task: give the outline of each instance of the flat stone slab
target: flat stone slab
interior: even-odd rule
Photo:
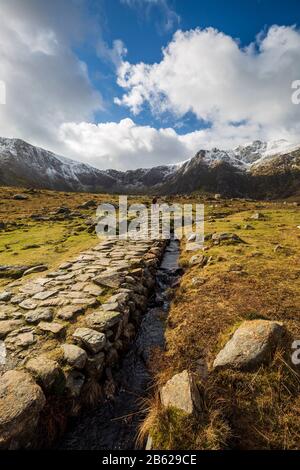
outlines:
[[[73,338],[88,349],[93,353],[97,353],[101,351],[104,347],[106,343],[106,338],[104,334],[89,328],[79,328],[73,333]]]
[[[274,352],[286,330],[281,323],[273,321],[262,320],[244,321],[239,328],[235,332],[232,337],[218,354],[213,364],[214,369],[228,368],[244,370],[251,370],[263,364],[268,364],[272,359]]]
[[[85,317],[85,322],[89,327],[98,331],[105,331],[111,328],[120,322],[122,318],[122,313],[115,311],[107,311],[99,310],[90,314]]]
[[[36,384],[28,373],[19,371],[7,371],[0,379],[0,448],[14,447],[14,438],[16,438],[16,445],[22,436],[34,429],[38,421],[39,414],[45,404],[45,397],[40,387]]]
[[[42,331],[51,333],[55,335],[59,335],[64,333],[66,328],[65,325],[64,325],[60,323],[56,323],[52,322],[53,323],[40,322],[38,326]]]

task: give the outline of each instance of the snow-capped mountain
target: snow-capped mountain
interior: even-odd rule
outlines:
[[[230,196],[267,197],[276,197],[290,195],[300,190],[300,145],[291,144],[284,140],[269,142],[255,141],[238,147],[232,150],[225,150],[214,148],[210,150],[200,150],[194,157],[179,164],[160,166],[152,168],[132,170],[123,172],[115,170],[100,170],[88,165],[60,156],[17,139],[0,138],[0,184],[14,186],[26,186],[71,191],[110,192],[139,193],[153,192],[163,194],[186,193],[197,191],[217,192]]]

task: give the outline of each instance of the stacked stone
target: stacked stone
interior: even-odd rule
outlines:
[[[142,314],[146,308],[148,298],[154,287],[156,269],[159,265],[165,246],[165,241],[151,241],[108,239],[91,249],[84,252],[73,261],[61,265],[57,271],[47,273],[42,277],[36,277],[25,283],[18,281],[10,284],[0,296],[0,448],[9,448],[33,444],[29,436],[34,436],[39,415],[49,397],[56,395],[59,401],[69,397],[76,401],[77,410],[86,397],[84,385],[91,381],[101,384],[104,391],[113,390],[113,373],[123,353],[134,336]],[[22,400],[17,403],[18,388],[22,390]]]

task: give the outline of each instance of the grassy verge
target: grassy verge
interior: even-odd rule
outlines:
[[[207,208],[206,233],[223,232],[235,232],[245,243],[214,245],[208,241],[205,253],[209,260],[207,267],[189,267],[189,258],[195,254],[182,250],[181,261],[186,270],[170,310],[166,334],[167,352],[154,354],[153,365],[157,389],[176,373],[186,369],[196,372],[205,361],[209,371],[206,381],[201,385],[204,404],[202,416],[190,421],[186,418],[162,409],[156,396],[150,400],[148,416],[142,427],[141,435],[151,434],[156,449],[273,449],[300,448],[300,391],[299,376],[290,365],[292,339],[300,339],[300,290],[299,249],[300,242],[299,219],[299,209],[292,205],[265,203],[258,204],[233,201]],[[279,351],[270,366],[261,368],[254,373],[227,371],[213,372],[210,367],[216,355],[235,329],[243,320],[257,318],[283,321],[290,334],[286,339],[284,351]],[[264,214],[264,220],[255,221],[250,217],[258,210]]]

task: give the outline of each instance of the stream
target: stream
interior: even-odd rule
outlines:
[[[165,324],[164,319],[168,317],[169,303],[169,290],[175,287],[180,277],[181,271],[178,264],[179,254],[179,241],[172,239],[166,249],[159,269],[156,275],[156,289],[149,301],[147,310],[143,317],[141,325],[135,340],[123,359],[115,378],[118,388],[117,393],[113,400],[109,400],[103,403],[99,407],[85,413],[71,422],[65,434],[58,444],[56,448],[70,450],[131,450],[137,448],[135,443],[139,424],[144,417],[142,402],[148,396],[152,383],[152,378],[147,366],[147,361],[154,347],[164,348],[165,343],[164,332]]]

